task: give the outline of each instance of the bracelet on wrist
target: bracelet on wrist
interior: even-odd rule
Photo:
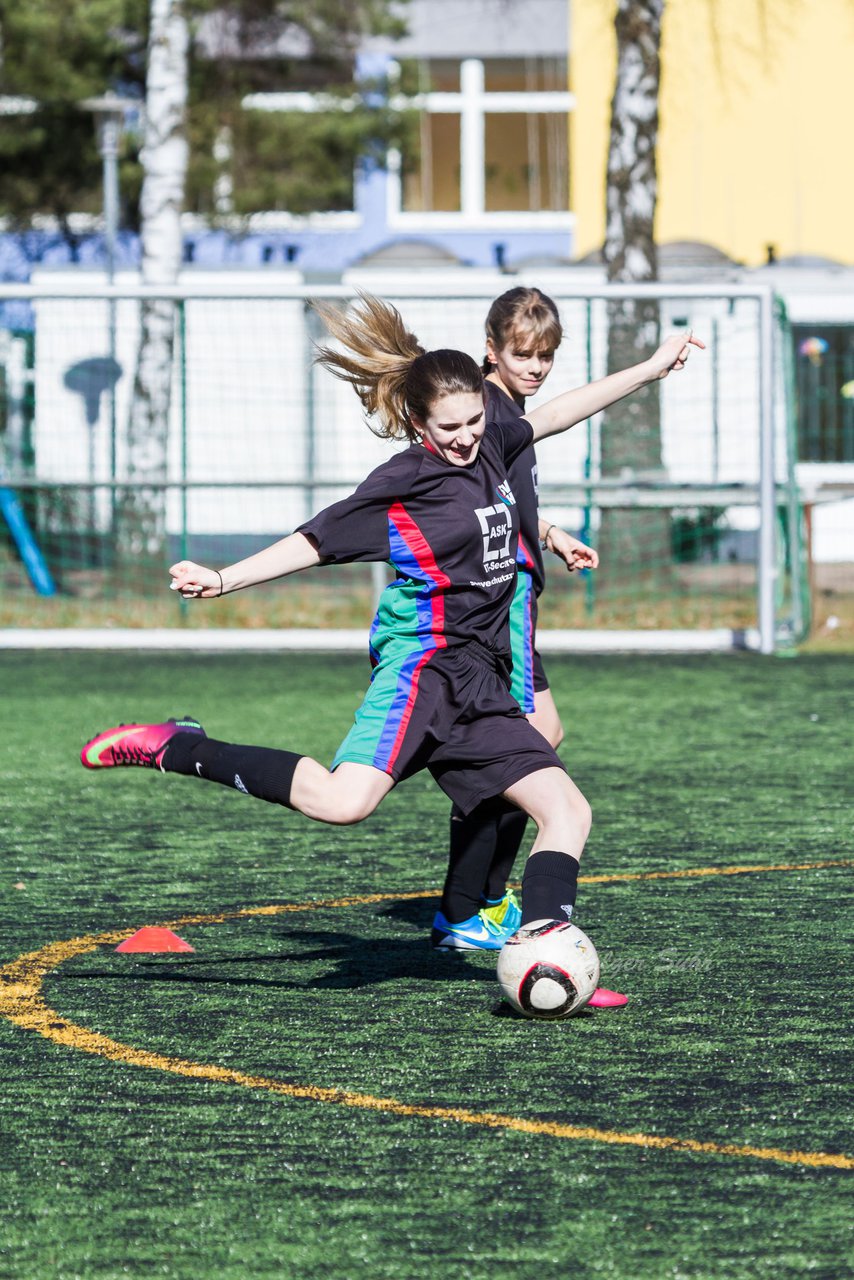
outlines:
[[[540,541],[540,546],[542,550],[549,550],[548,543],[548,538],[552,530],[557,527],[553,522],[547,529]]]
[[[220,585],[220,589],[219,596],[222,596],[224,593],[224,587],[222,575],[220,571],[214,570],[219,578]]]

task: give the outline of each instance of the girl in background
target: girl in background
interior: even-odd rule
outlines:
[[[467,816],[454,807],[451,814],[449,864],[440,909],[434,920],[432,942],[437,949],[500,949],[506,937],[515,932],[521,918],[520,906],[506,885],[523,838],[528,815],[500,799],[485,803]],[[555,749],[560,744],[564,732],[536,644],[537,600],[544,587],[543,549],[548,549],[563,559],[569,570],[597,567],[597,553],[553,524],[540,520],[536,456],[532,444],[513,460],[508,472],[520,517],[516,587],[510,611],[512,670],[511,691],[529,720]],[[493,301],[486,319],[486,354],[483,364],[487,397],[487,427],[502,419],[525,417],[526,400],[541,389],[553,367],[555,353],[563,337],[557,304],[537,288],[515,287]]]

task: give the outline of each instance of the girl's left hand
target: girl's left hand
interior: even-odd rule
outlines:
[[[598,567],[599,561],[598,554],[595,549],[588,546],[557,526],[553,526],[548,534],[547,547],[565,563],[569,572],[582,569],[594,569]]]

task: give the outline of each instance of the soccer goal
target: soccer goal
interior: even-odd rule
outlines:
[[[482,356],[484,318],[493,296],[519,283],[537,285],[558,303],[565,335],[540,401],[641,359],[667,331],[692,330],[707,344],[685,370],[537,448],[542,513],[599,548],[600,569],[578,577],[551,563],[540,612],[542,648],[757,648],[766,653],[802,637],[809,619],[785,324],[770,289],[729,284],[627,287],[578,284],[578,273],[567,269],[485,280],[480,273],[363,273],[340,285],[311,286],[294,275],[196,273],[176,288],[153,290],[129,281],[101,287],[78,273],[58,273],[28,286],[0,286],[0,352],[14,352],[15,370],[4,367],[0,420],[4,482],[16,495],[58,590],[48,601],[36,597],[12,540],[0,529],[0,567],[5,585],[0,625],[164,626],[187,620],[164,595],[164,569],[179,555],[219,564],[241,557],[293,529],[311,513],[352,489],[393,448],[367,430],[354,395],[311,361],[322,328],[309,303],[316,297],[346,305],[359,289],[374,292],[396,304],[425,347],[456,346]],[[379,578],[368,566],[347,566],[229,600],[193,620],[207,627],[360,629],[367,626]]]

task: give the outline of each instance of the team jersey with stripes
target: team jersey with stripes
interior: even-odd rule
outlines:
[[[532,429],[526,421],[516,417],[493,423],[485,432],[476,459],[466,467],[454,466],[420,444],[413,444],[376,469],[349,497],[326,508],[297,530],[312,539],[327,563],[389,560],[398,575],[384,590],[371,633],[372,657],[378,662],[417,648],[426,651],[461,644],[473,638],[507,659],[509,655],[508,613],[515,589],[519,523],[517,503],[508,474],[510,466],[532,443]]]
[[[530,575],[531,583],[523,585],[537,596],[541,594],[545,584],[544,566],[539,541],[538,483],[537,460],[533,444],[529,444],[508,466],[508,476],[516,501],[520,524],[520,532],[517,553],[517,564],[520,572]],[[484,384],[487,394],[486,418],[488,430],[497,423],[521,419],[525,411],[515,400],[494,383],[486,379]]]

